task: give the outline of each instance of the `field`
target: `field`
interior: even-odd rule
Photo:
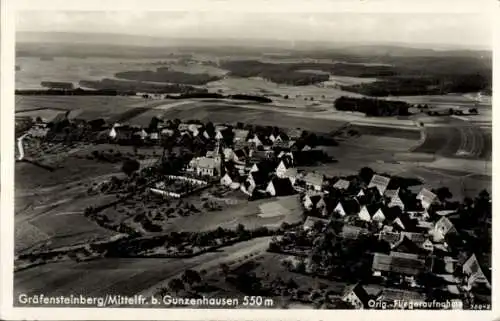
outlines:
[[[233,229],[239,224],[243,224],[246,228],[251,229],[263,226],[266,226],[270,228],[279,227],[282,222],[293,223],[301,220],[302,209],[297,195],[291,196],[247,202],[229,207],[221,211],[205,212],[178,219],[172,222],[168,230],[173,231],[189,231],[212,230],[218,227]],[[275,213],[277,208],[280,213]]]
[[[215,252],[211,252],[184,260],[155,258],[145,259],[124,258],[102,259],[79,263],[72,261],[62,262],[43,265],[14,273],[14,298],[20,293],[35,294],[42,292],[46,295],[77,295],[84,294],[88,296],[103,296],[107,294],[115,294],[131,296],[135,294],[151,295],[155,293],[161,284],[189,269],[206,270],[215,269],[222,263],[229,263],[251,253],[258,253],[267,250],[269,238],[265,237],[239,243]]]
[[[300,117],[300,114],[296,115],[291,113],[273,111],[273,107],[261,107],[249,108],[244,106],[230,105],[223,102],[217,103],[195,102],[185,104],[181,107],[177,108],[172,108],[162,114],[163,119],[173,119],[178,118],[182,120],[198,119],[205,122],[210,121],[217,123],[235,123],[241,121],[252,124],[257,124],[267,126],[279,126],[285,128],[301,128],[305,130],[321,132],[327,133],[335,130],[342,126],[345,122],[333,120],[316,119],[308,117]],[[131,120],[131,123],[144,126],[148,124],[152,116],[156,116],[159,112],[159,108],[147,112]]]

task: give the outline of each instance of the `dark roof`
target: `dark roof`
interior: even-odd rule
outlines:
[[[289,179],[287,178],[282,178],[274,177],[271,181],[274,187],[276,194],[276,196],[283,196],[295,194],[295,191]]]
[[[425,300],[425,296],[423,294],[413,291],[404,290],[396,289],[384,288],[378,296],[377,299],[386,302],[393,303],[397,300],[406,301],[408,302],[413,301],[421,301]]]
[[[399,230],[406,231],[415,231],[417,226],[418,221],[410,218],[407,213],[403,213],[393,220],[392,225],[395,228]],[[398,219],[402,224],[404,226],[401,226],[397,223]]]
[[[260,186],[264,185],[268,183],[268,173],[263,172],[259,170],[260,171],[250,173],[250,174],[255,182],[256,186]]]
[[[423,253],[423,249],[417,244],[411,240],[406,236],[403,235],[401,239],[393,246],[392,251],[397,252],[408,253],[419,254]]]
[[[348,295],[353,292],[363,304],[364,308],[368,306],[368,302],[370,299],[370,297],[364,288],[360,283],[355,283],[357,284],[350,285],[345,288],[343,292],[343,297],[347,296]]]
[[[426,260],[414,254],[403,253],[395,252],[391,252],[390,255],[385,254],[381,253],[375,253],[373,258],[372,269],[377,271],[390,272],[394,272],[406,275],[419,275],[420,273],[427,272],[432,268],[429,265],[430,260],[426,262]]]
[[[234,154],[239,158],[237,159],[242,159],[247,157],[248,156],[248,152],[244,149],[242,148],[240,149],[236,149],[234,152]]]

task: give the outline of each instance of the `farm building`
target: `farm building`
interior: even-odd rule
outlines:
[[[350,182],[346,180],[342,179],[340,179],[333,185],[333,189],[334,188],[341,190],[347,190],[349,188]]]
[[[342,230],[339,236],[345,239],[357,239],[362,235],[368,235],[370,234],[369,230],[361,227],[346,224],[342,226]]]
[[[247,130],[240,129],[236,129],[232,132],[234,133],[233,142],[234,143],[247,141],[248,135],[249,135],[249,131]]]
[[[283,196],[292,195],[296,192],[295,191],[289,179],[274,177],[269,183],[266,188],[266,191],[269,195],[274,196]]]
[[[423,208],[427,210],[433,203],[437,197],[438,196],[425,188],[423,188],[419,193],[416,198],[421,201]]]
[[[342,295],[341,299],[345,302],[352,305],[355,309],[363,309],[368,307],[368,303],[370,299],[370,297],[366,291],[360,283],[350,285],[345,288]]]
[[[374,174],[368,186],[368,188],[375,187],[377,188],[380,194],[380,195],[384,195],[386,189],[389,184],[390,180],[391,179],[380,175]]]
[[[474,285],[478,284],[482,284],[489,288],[492,287],[480,264],[475,254],[472,254],[470,258],[463,264],[462,268],[462,272],[466,275],[467,285],[470,290]]]
[[[366,205],[362,206],[358,214],[359,219],[367,222],[374,221],[378,222],[382,222],[385,220],[385,216],[382,210],[379,205],[375,204],[370,204],[372,205]]]
[[[282,159],[276,168],[276,176],[280,178],[284,178],[288,168],[287,167]]]
[[[321,191],[323,186],[324,178],[325,177],[321,174],[313,172],[310,172],[305,175],[301,180],[305,183],[306,188],[312,189],[316,191]]]
[[[389,254],[375,253],[373,258],[372,269],[375,275],[383,275],[387,273],[400,275],[410,277],[414,277],[422,273],[428,272],[432,270],[432,258],[425,259],[415,254],[392,252]]]
[[[329,220],[315,217],[309,216],[308,216],[303,225],[303,229],[307,231],[308,230],[312,228],[313,228],[317,221],[318,222],[319,222],[326,226],[328,224]]]
[[[447,235],[454,234],[458,233],[455,227],[451,221],[446,217],[441,217],[435,224],[433,229],[431,233],[435,242],[440,242],[444,241],[444,240]]]

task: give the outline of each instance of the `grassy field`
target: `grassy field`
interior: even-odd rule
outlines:
[[[252,229],[263,226],[274,228],[280,226],[282,222],[293,223],[301,220],[302,209],[297,195],[270,199],[258,200],[229,207],[221,211],[207,212],[192,215],[188,217],[183,217],[175,220],[170,223],[169,231],[189,231],[212,230],[218,227],[233,229],[239,224],[244,225],[247,229]],[[269,216],[268,209],[276,207],[281,208],[282,215]]]
[[[272,111],[273,106],[265,109],[251,108],[246,108],[242,106],[229,105],[223,102],[218,103],[194,102],[191,104],[186,104],[181,107],[169,109],[162,114],[163,119],[173,119],[178,118],[182,120],[197,119],[204,121],[211,121],[215,123],[235,123],[240,121],[246,123],[268,126],[277,126],[285,128],[301,128],[305,130],[321,132],[327,133],[335,130],[342,126],[345,122],[333,120],[318,119],[307,117],[300,117],[282,112]],[[151,117],[159,115],[160,110],[151,110],[131,120],[130,122],[139,125],[145,125],[149,124]]]

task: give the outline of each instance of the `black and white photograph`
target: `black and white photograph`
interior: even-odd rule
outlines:
[[[303,3],[303,10],[238,11],[155,8],[154,2],[135,11],[107,7],[84,10],[24,8],[15,12],[15,43],[13,127],[12,144],[13,197],[12,302],[14,308],[66,308],[70,318],[72,308],[108,308],[173,309],[287,310],[292,316],[295,310],[492,310],[492,134],[493,24],[488,10],[456,11],[451,2],[439,10],[336,11],[334,0],[326,10]]]

